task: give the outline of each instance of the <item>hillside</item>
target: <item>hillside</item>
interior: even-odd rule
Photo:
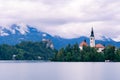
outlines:
[[[2,45],[0,45],[0,60],[49,60],[53,58],[55,51],[52,49],[48,47],[46,47],[46,43],[42,42],[33,42],[27,41],[29,42],[22,42],[19,44],[13,46],[4,44]]]
[[[10,26],[10,28],[3,28],[2,26],[1,30],[0,43],[1,44],[7,44],[14,45],[19,43],[23,41],[30,41],[37,42],[41,41],[43,36],[41,35],[46,34],[46,39],[50,39],[53,43],[55,48],[58,49],[59,49],[66,46],[68,44],[73,44],[82,42],[85,38],[86,39],[88,44],[89,44],[89,38],[84,36],[80,36],[82,37],[68,39],[60,37],[61,36],[53,36],[49,34],[46,32],[37,30],[37,29],[33,27],[35,26],[31,26],[27,25],[23,27],[24,26],[20,26],[16,24],[12,24],[14,25]],[[99,43],[103,44],[104,45],[113,45],[117,47],[120,47],[120,42],[117,42],[109,38],[107,38],[103,36],[102,39],[103,40],[96,40],[96,44]]]

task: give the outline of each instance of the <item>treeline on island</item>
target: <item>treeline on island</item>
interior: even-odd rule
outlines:
[[[71,46],[70,44],[64,48],[62,48],[56,53],[54,59],[53,57],[53,61],[59,61],[63,62],[61,61],[65,62],[63,61],[69,62],[73,61],[74,62],[104,62],[105,60],[107,61],[120,62],[120,49],[117,49],[113,46],[107,46],[104,50],[104,51],[100,53],[99,51],[98,53],[96,48],[92,48],[88,46],[89,47],[84,46],[83,49],[84,50],[80,50],[79,46],[76,42],[76,44]]]
[[[80,51],[79,45],[77,43],[73,45],[68,44],[65,48],[61,48],[60,50],[51,49],[50,47],[46,47],[47,43],[45,42],[34,42],[28,41],[24,41],[16,45],[10,45],[4,44],[0,45],[0,60],[48,60],[52,61],[67,62],[104,62],[105,60],[109,60],[115,62],[120,62],[120,48],[117,49],[113,46],[107,46],[104,50],[103,52],[99,53],[96,48],[92,48],[88,46],[89,47],[84,46],[82,51],[81,49]]]
[[[48,43],[42,42],[36,42],[26,41],[28,42],[24,41],[18,44],[13,46],[5,44],[0,45],[0,60],[50,60],[54,57],[55,53],[55,50],[51,49],[52,48],[46,47],[46,44]]]

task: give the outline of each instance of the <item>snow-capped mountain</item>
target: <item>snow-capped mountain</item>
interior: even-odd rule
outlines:
[[[43,38],[41,37],[44,32],[41,32],[37,30],[37,29],[27,25],[24,27],[22,25],[22,27],[18,25],[15,24],[10,27],[8,28],[1,28],[1,32],[0,35],[1,33],[0,39],[0,43],[3,44],[5,43],[10,44],[16,44],[22,41],[29,41],[27,40],[32,41],[39,41]]]
[[[82,36],[78,38],[67,39],[57,36],[52,36],[49,34],[45,32],[40,31],[33,27],[28,25],[18,24],[13,24],[11,27],[7,28],[0,27],[0,44],[7,44],[14,45],[21,42],[22,41],[41,41],[43,37],[43,34],[46,34],[45,38],[46,36],[46,38],[51,40],[53,43],[55,48],[58,49],[62,47],[64,47],[68,44],[73,44],[82,42],[85,38],[87,42],[89,45],[89,38],[84,36]],[[103,35],[102,40],[96,40],[96,44],[99,43],[100,43],[104,45],[113,45],[117,47],[120,47],[120,42],[116,42],[110,38],[108,38],[104,36]]]
[[[33,30],[37,31],[37,29],[30,29],[33,28],[28,25],[14,24],[12,25],[11,26],[6,28],[4,27],[5,28],[1,27],[0,31],[1,29],[1,36],[6,36],[13,34],[16,34],[25,35],[31,31],[35,31]],[[6,34],[7,35],[5,35],[5,34]]]

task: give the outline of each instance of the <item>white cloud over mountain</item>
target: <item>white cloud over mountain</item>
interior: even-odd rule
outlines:
[[[70,38],[82,36],[82,35],[89,36],[90,34],[91,27],[94,27],[95,31],[96,38],[99,39],[103,36],[111,37],[113,39],[117,41],[120,41],[120,22],[119,24],[120,18],[120,10],[119,6],[120,4],[120,0],[0,0],[0,25],[3,26],[7,26],[15,23],[19,24],[20,23],[27,24],[35,26],[40,30],[45,31],[53,35],[58,35],[64,37]]]

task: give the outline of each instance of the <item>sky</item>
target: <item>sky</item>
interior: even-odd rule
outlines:
[[[101,39],[102,35],[103,36],[109,37],[116,41],[120,41],[120,7],[119,9],[120,4],[120,0],[0,0],[0,25],[5,27],[9,27],[9,25],[14,24],[19,24],[26,25],[26,24],[34,26],[38,29],[42,31],[46,32],[54,36],[57,35],[66,38],[74,38],[82,36],[86,36],[88,37],[90,36],[90,32],[92,27],[94,28],[95,34],[96,39]]]

